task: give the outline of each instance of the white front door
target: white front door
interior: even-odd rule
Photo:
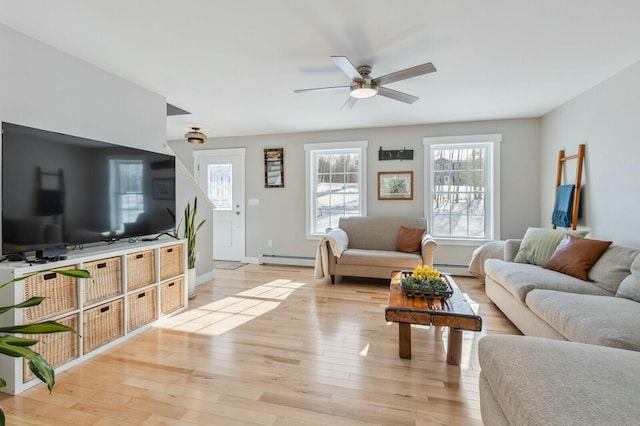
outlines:
[[[202,150],[194,151],[195,174],[198,182],[214,205],[213,216],[213,257],[217,260],[243,261],[245,257],[245,213],[244,209],[245,173],[245,148],[232,149]]]

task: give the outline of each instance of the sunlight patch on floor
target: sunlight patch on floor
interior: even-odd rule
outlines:
[[[360,351],[360,356],[366,357],[368,354],[370,344],[368,342],[365,347]]]
[[[208,304],[183,312],[157,324],[156,327],[180,331],[184,331],[215,336],[221,335],[262,315],[274,309],[297,289],[306,284],[284,279],[278,279]]]

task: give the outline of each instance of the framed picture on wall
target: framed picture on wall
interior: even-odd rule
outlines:
[[[378,200],[413,200],[413,171],[407,171],[405,172],[378,172]]]
[[[284,175],[283,152],[283,148],[268,149],[264,149],[264,165],[265,181],[264,188],[284,188]]]

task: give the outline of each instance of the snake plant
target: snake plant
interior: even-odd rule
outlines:
[[[197,197],[194,198],[193,209],[188,201],[184,210],[184,221],[185,227],[183,236],[187,241],[187,248],[188,268],[190,269],[195,268],[196,256],[195,252],[196,242],[196,235],[200,228],[202,227],[206,220],[203,219],[197,226],[195,224],[197,212]]]
[[[12,357],[21,357],[27,359],[29,368],[38,379],[47,384],[49,391],[52,392],[55,382],[54,369],[42,356],[28,348],[39,342],[38,340],[13,335],[18,332],[23,335],[68,332],[77,333],[74,329],[53,321],[43,321],[24,325],[0,327],[0,333],[4,333],[0,337],[0,353]],[[71,269],[69,270],[45,270],[19,277],[0,285],[0,289],[19,281],[24,280],[34,275],[50,272],[77,278],[89,278],[91,274],[87,270]],[[25,308],[39,305],[45,297],[34,297],[15,305],[0,307],[0,314],[16,309]],[[5,415],[0,406],[0,426],[5,426]],[[0,377],[0,387],[6,386],[6,381]]]

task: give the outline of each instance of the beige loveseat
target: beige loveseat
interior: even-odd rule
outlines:
[[[328,270],[331,277],[331,282],[335,283],[335,276],[349,276],[379,278],[390,278],[393,270],[412,269],[421,265],[433,266],[433,252],[437,246],[436,242],[427,232],[427,221],[423,218],[389,217],[346,217],[340,218],[338,228],[328,234],[339,233],[347,238],[346,246],[342,252],[335,253],[329,246],[328,255]],[[405,252],[397,250],[401,227],[412,229],[423,229],[424,233],[421,237],[416,252]]]

